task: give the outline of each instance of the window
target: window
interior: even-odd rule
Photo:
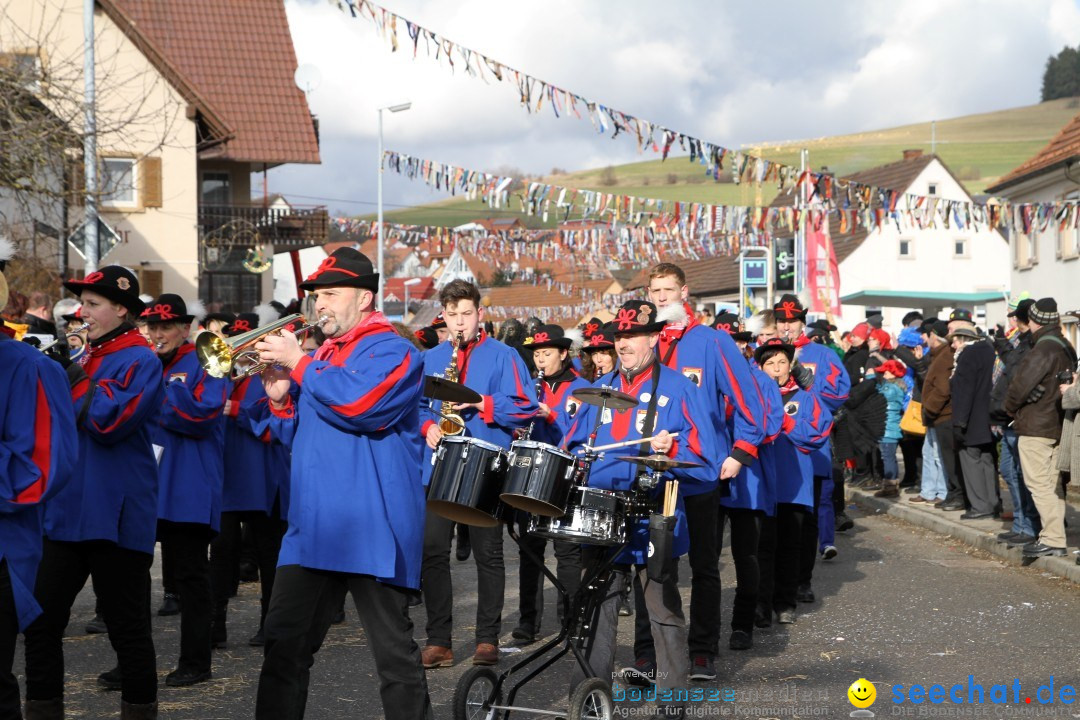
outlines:
[[[1075,208],[1072,213],[1063,216],[1057,215],[1053,220],[1055,227],[1056,236],[1057,257],[1064,259],[1071,259],[1080,257],[1080,228],[1076,224]],[[1073,193],[1065,195],[1061,200],[1074,203],[1080,198],[1080,193]],[[1060,228],[1064,221],[1065,229]]]
[[[967,251],[966,243],[965,239],[960,238],[954,241],[954,257],[967,257],[966,249]]]
[[[230,175],[226,172],[207,172],[202,175],[201,196],[202,205],[222,206],[231,204]]]
[[[938,185],[935,181],[935,183],[929,183],[928,186],[927,195],[932,197],[937,196],[938,192]]]
[[[38,52],[31,50],[19,50],[0,54],[0,65],[7,69],[11,73],[13,81],[18,83],[22,88],[32,93],[38,93],[41,88],[41,82],[43,78],[43,71],[41,57]]]
[[[909,258],[913,256],[912,240],[907,238],[901,238],[899,241],[899,256],[902,258]]]
[[[102,206],[123,207],[133,207],[137,206],[136,183],[136,163],[134,158],[105,157],[101,159],[98,181]]]

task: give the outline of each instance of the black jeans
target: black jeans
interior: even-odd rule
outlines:
[[[452,631],[453,591],[450,567],[450,548],[453,522],[434,513],[428,511],[426,519],[422,571],[422,588],[428,617],[426,630],[428,645],[450,648],[452,644]],[[498,644],[501,626],[505,586],[505,572],[502,544],[502,524],[492,528],[470,527],[469,531],[477,575],[477,590],[476,643]]]
[[[758,555],[760,570],[758,606],[760,611],[768,616],[771,611],[794,610],[797,604],[796,594],[800,571],[801,552],[803,540],[803,525],[810,511],[803,506],[787,503],[777,503],[775,518],[763,517]]]
[[[222,512],[221,517],[221,530],[210,546],[210,569],[215,611],[223,614],[227,608],[229,598],[235,595],[239,581],[239,566],[241,558],[241,522],[245,523],[250,529],[260,575],[261,593],[260,628],[265,620],[274,584],[277,561],[282,539],[288,522],[257,511],[246,512]]]
[[[172,558],[176,588],[181,598],[181,621],[180,654],[177,669],[201,673],[211,671],[211,638],[212,600],[209,559],[208,554],[213,532],[209,526],[195,523],[176,523],[159,519],[158,526],[158,537],[163,549],[167,548]]]
[[[100,602],[103,616],[122,676],[122,700],[134,704],[154,703],[157,697],[156,659],[151,630],[150,613],[150,571],[153,555],[122,548],[109,541],[57,542],[46,539],[36,581],[35,595],[45,612],[25,631],[26,651],[26,696],[32,700],[49,700],[63,697],[64,678],[63,633],[68,624],[72,605],[89,577]]]
[[[760,571],[758,551],[764,512],[720,506],[717,534],[722,546],[723,528],[726,519],[730,524],[730,545],[737,581],[730,629],[752,633],[755,609],[757,605],[760,580]]]
[[[716,490],[706,493],[685,497],[684,502],[689,543],[688,559],[691,572],[691,592],[688,637],[688,649],[691,656],[704,655],[714,658],[718,655],[721,615],[721,582],[719,568],[720,539],[718,533],[719,494]],[[634,645],[636,658],[654,658],[655,652],[652,641],[652,627],[640,583],[634,578],[635,606],[635,634]]]
[[[0,561],[0,720],[21,720],[20,690],[18,682],[12,671],[19,629],[11,583],[6,561]]]
[[[804,515],[802,526],[802,537],[800,551],[798,585],[811,585],[813,572],[819,552],[819,522],[818,505],[821,499],[821,493],[824,479],[821,475],[813,477],[815,508]]]
[[[834,461],[832,468],[833,481],[834,481],[832,498],[835,514],[838,515],[845,512],[846,508],[845,483],[845,469],[843,465],[839,465]]]
[[[407,609],[409,590],[381,583],[370,576],[319,571],[295,565],[278,567],[274,590],[264,627],[266,646],[258,689],[255,716],[258,720],[298,720],[304,716],[308,693],[311,667],[335,615],[342,606],[346,592],[351,593],[376,664],[384,715],[388,717],[407,719],[431,719],[433,715],[419,648],[412,638],[413,628]]]
[[[900,484],[904,487],[910,487],[919,486],[921,479],[921,470],[920,465],[924,436],[907,433],[903,433],[899,444],[904,464],[904,474]]]
[[[960,502],[966,507],[970,507],[967,499],[963,481],[963,477],[958,455],[958,449],[955,444],[952,429],[953,424],[951,419],[939,421],[934,425],[935,433],[937,439],[946,481],[947,490],[945,502],[949,503]]]
[[[544,575],[541,567],[522,550],[519,554],[519,599],[520,615],[519,626],[535,634],[540,635],[544,606]],[[575,595],[580,585],[582,569],[581,545],[571,542],[552,540],[557,563],[556,576],[571,599]],[[547,542],[546,538],[526,534],[528,520],[519,520],[519,534],[521,546],[528,548],[538,559],[543,560]],[[558,596],[557,615],[561,627],[564,615],[562,596]]]

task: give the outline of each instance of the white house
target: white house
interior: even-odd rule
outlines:
[[[1080,310],[1080,234],[1072,214],[1073,222],[1063,230],[1053,220],[1043,229],[1034,228],[1026,234],[1020,229],[1010,233],[1009,242],[1012,286],[1016,292],[1027,291],[1035,298],[1051,296],[1057,300],[1066,334],[1075,345],[1078,339],[1077,317]],[[1078,115],[1035,155],[1001,178],[988,192],[1014,203],[1048,203],[1058,201],[1080,201],[1080,115]]]

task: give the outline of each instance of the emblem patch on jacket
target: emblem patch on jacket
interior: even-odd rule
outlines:
[[[799,407],[799,401],[792,401],[784,405],[784,411],[786,415],[792,416],[796,415],[798,411]]]
[[[178,373],[174,373],[170,374],[168,381],[169,383],[178,381],[181,382],[186,382],[188,374],[185,372]]]
[[[698,387],[701,387],[702,368],[698,367],[683,367],[681,371],[684,376]]]

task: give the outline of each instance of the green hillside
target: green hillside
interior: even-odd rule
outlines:
[[[1071,98],[1011,109],[936,121],[936,152],[972,194],[981,192],[998,178],[1033,155],[1080,111],[1080,98]],[[653,198],[735,205],[753,205],[770,202],[776,193],[774,186],[734,185],[729,182],[717,183],[705,177],[703,167],[684,156],[548,176],[542,180],[563,186]],[[808,148],[813,168],[827,167],[833,172],[842,175],[899,160],[904,149],[919,148],[931,152],[931,122],[926,122],[870,132],[795,141],[769,142],[744,146],[743,150],[778,161],[798,166],[800,148]],[[495,212],[479,201],[469,202],[454,198],[422,206],[385,213],[388,221],[410,224],[458,225],[480,217],[517,216],[533,227],[543,226],[539,218],[527,218],[513,211]],[[555,217],[549,217],[548,225],[554,225]]]

